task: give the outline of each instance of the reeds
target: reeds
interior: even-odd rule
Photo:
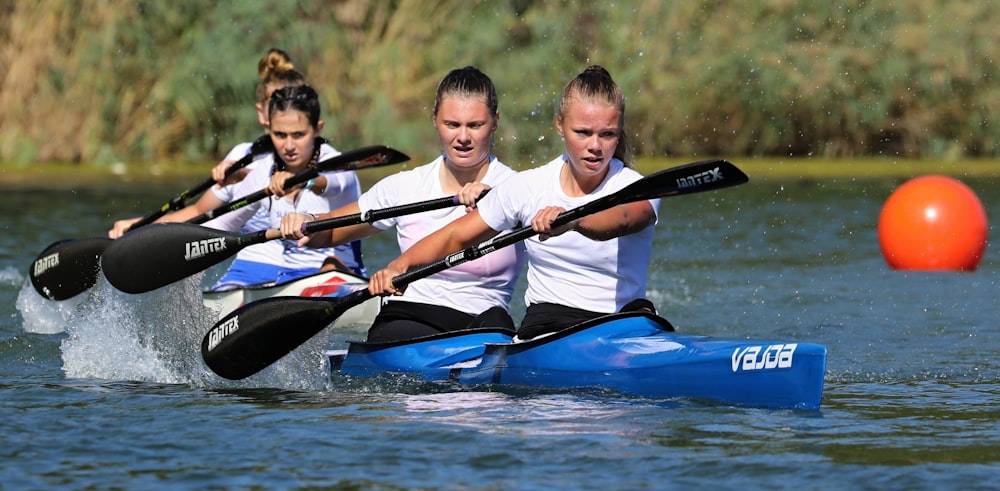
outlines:
[[[639,155],[993,157],[1000,155],[1000,106],[1000,31],[994,30],[1000,11],[992,2],[913,0],[904,3],[760,1],[620,2],[502,0],[474,2],[456,0],[372,2],[359,0],[275,2],[52,0],[44,2],[0,1],[0,152],[0,161],[23,163],[57,161],[94,163],[214,160],[236,143],[261,134],[252,109],[256,62],[270,46],[285,49],[322,95],[327,137],[341,149],[382,142],[407,151],[420,163],[439,152],[429,117],[435,84],[450,69],[473,63],[489,73],[499,88],[502,118],[496,151],[514,167],[533,167],[563,150],[551,123],[563,84],[589,64],[605,65],[628,94],[627,126]]]

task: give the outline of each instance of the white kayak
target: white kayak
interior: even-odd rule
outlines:
[[[275,297],[299,296],[304,297],[342,297],[360,289],[367,288],[369,282],[366,278],[349,273],[338,271],[327,271],[281,283],[271,282],[253,286],[216,291],[208,290],[203,291],[203,302],[206,307],[215,311],[220,319],[241,306],[258,300]],[[380,308],[380,302],[375,298],[349,310],[332,325],[344,328],[349,327],[360,327],[366,329],[371,325]]]

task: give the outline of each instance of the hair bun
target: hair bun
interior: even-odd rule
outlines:
[[[265,80],[271,77],[272,73],[291,71],[295,69],[294,65],[289,55],[282,50],[275,48],[271,48],[265,56],[258,62],[258,73],[260,79]]]

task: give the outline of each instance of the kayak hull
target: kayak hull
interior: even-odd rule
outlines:
[[[465,384],[494,384],[556,388],[601,388],[636,396],[659,399],[690,398],[751,407],[817,410],[821,405],[827,354],[825,346],[800,342],[726,339],[674,332],[659,317],[638,313],[610,315],[542,338],[514,343],[503,333],[469,331],[425,338],[405,343],[351,343],[348,351],[331,354],[331,368],[349,375],[369,376],[385,372],[414,373],[427,380],[456,380]]]

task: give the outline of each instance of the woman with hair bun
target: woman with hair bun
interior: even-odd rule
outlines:
[[[256,174],[270,177],[275,171],[275,162],[282,160],[269,151],[257,156],[253,162],[227,177],[226,170],[236,161],[250,153],[252,142],[236,145],[220,163],[213,168],[212,175],[218,184],[202,195],[195,203],[160,218],[156,222],[184,222],[268,186],[269,180],[255,181],[261,187],[237,186],[248,176]],[[270,134],[270,103],[274,93],[285,88],[308,86],[305,76],[297,70],[287,52],[273,47],[258,63],[258,78],[255,107],[259,123]],[[334,208],[356,199],[360,194],[360,184],[354,171],[323,172],[308,183],[312,194],[334,197]],[[330,253],[320,268],[324,271],[335,269],[365,276],[360,240],[329,249]],[[244,209],[240,211],[241,231],[245,233],[272,228],[269,207],[253,206],[258,212],[246,218]],[[261,283],[277,281],[278,277],[259,270],[234,281],[235,272],[225,281],[217,282],[212,290],[251,285],[256,278]],[[319,119],[319,101],[316,97],[316,144],[323,160],[341,153],[318,136],[323,124]],[[275,244],[255,244],[239,254],[263,260],[271,255],[279,257],[285,253],[273,249]],[[141,218],[116,221],[108,236],[116,239],[126,232],[133,223]],[[308,251],[310,257],[320,253]],[[329,206],[318,211],[329,211]]]
[[[233,185],[243,179],[258,163],[265,155],[258,156],[256,161],[226,177],[226,170],[234,163],[251,152],[252,141],[236,145],[211,171],[211,176],[218,183],[199,198],[196,202],[181,209],[163,216],[156,222],[184,222],[241,197],[233,194]],[[305,76],[297,70],[287,53],[277,48],[272,48],[258,61],[258,78],[255,107],[259,122],[266,132],[268,127],[268,110],[267,103],[274,91],[284,87],[306,85]],[[107,235],[114,240],[124,234],[140,217],[117,220]]]

